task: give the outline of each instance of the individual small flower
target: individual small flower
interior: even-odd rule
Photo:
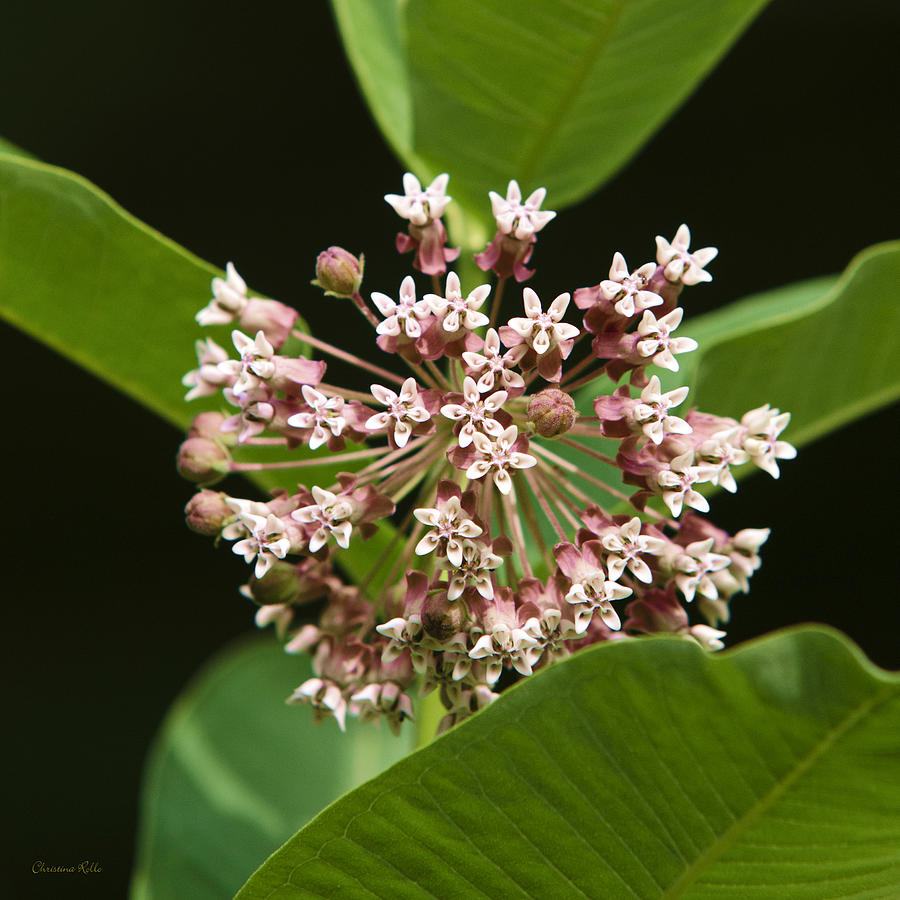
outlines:
[[[601,294],[609,301],[614,301],[614,310],[624,317],[630,317],[649,308],[660,305],[664,302],[662,297],[646,288],[656,269],[653,263],[648,263],[631,273],[622,254],[616,251],[609,273],[609,279],[602,281],[599,286]]]
[[[505,623],[497,623],[490,633],[482,635],[468,653],[471,658],[477,660],[487,660],[487,684],[493,684],[498,680],[505,662],[521,674],[530,675],[542,651],[540,628],[538,618],[532,618],[520,627],[512,627]]]
[[[679,307],[658,319],[649,309],[645,311],[637,330],[640,337],[635,347],[640,357],[647,358],[654,364],[672,371],[678,371],[680,366],[674,355],[697,349],[698,345],[693,339],[684,337],[678,338],[671,337],[671,333],[677,328],[683,317],[683,309]]]
[[[483,398],[474,380],[467,375],[464,379],[462,398],[451,393],[450,397],[456,397],[463,402],[444,404],[441,408],[441,414],[447,418],[463,424],[458,434],[459,447],[468,447],[473,441],[476,433],[481,432],[497,439],[503,434],[504,426],[494,418],[494,414],[501,409],[508,396],[507,391],[497,391]]]
[[[518,240],[528,240],[556,216],[556,212],[539,210],[546,195],[546,189],[542,187],[532,192],[523,205],[521,191],[516,180],[511,180],[508,185],[506,198],[493,191],[489,192],[493,214],[497,222],[498,230],[504,234],[511,235]]]
[[[668,410],[681,404],[689,393],[689,387],[681,387],[665,393],[661,392],[661,382],[655,374],[641,393],[639,402],[630,409],[629,416],[635,428],[640,429],[643,436],[658,446],[670,434],[689,435],[693,429],[686,421],[676,416],[669,415]]]
[[[737,483],[729,467],[733,465],[742,465],[750,459],[749,454],[737,442],[742,431],[739,425],[715,433],[709,438],[698,445],[696,449],[696,457],[701,463],[715,470],[710,479],[712,483],[720,486],[731,493],[736,493]]]
[[[649,585],[653,579],[651,569],[641,557],[645,554],[657,556],[666,548],[666,541],[660,538],[641,533],[642,527],[641,519],[636,516],[622,525],[609,527],[601,537],[600,542],[608,554],[606,560],[609,579],[616,582],[626,568],[640,581]]]
[[[190,389],[184,399],[188,401],[201,397],[215,395],[223,386],[230,385],[231,380],[230,376],[219,368],[219,364],[228,360],[228,353],[212,339],[196,340],[195,347],[200,367],[185,374],[182,380],[182,384]]]
[[[237,394],[227,388],[223,393],[227,401],[240,408],[240,412],[224,421],[220,430],[224,433],[238,432],[237,442],[241,444],[263,433],[272,422],[276,414],[276,408],[269,390],[258,388],[243,393]]]
[[[658,485],[662,492],[663,499],[673,516],[679,516],[684,505],[706,513],[709,509],[708,501],[693,488],[694,484],[710,481],[712,473],[708,467],[694,465],[694,452],[689,450],[671,460],[668,467],[659,471],[657,478]]]
[[[753,463],[776,479],[781,475],[776,459],[794,459],[797,454],[796,448],[787,442],[778,440],[780,434],[788,424],[791,417],[791,413],[782,413],[766,404],[747,413],[742,417],[741,424],[748,432],[742,443],[742,449],[746,451]]]
[[[353,505],[346,497],[337,495],[314,485],[311,490],[315,503],[300,508],[291,512],[291,518],[300,523],[318,525],[309,538],[309,551],[314,554],[327,543],[329,537],[332,537],[338,546],[345,549],[349,546],[352,525],[348,520],[353,512]]]
[[[258,387],[260,382],[271,378],[275,371],[275,365],[273,361],[274,349],[266,339],[263,331],[259,330],[253,340],[235,328],[232,332],[232,340],[236,349],[240,356],[240,360],[227,360],[219,364],[219,369],[234,380],[231,388],[237,394],[244,393]]]
[[[428,507],[414,509],[413,514],[417,520],[430,528],[419,541],[415,549],[416,554],[421,556],[426,555],[436,550],[446,556],[452,566],[458,567],[462,565],[465,539],[477,538],[484,531],[462,507],[460,488],[454,482],[444,481],[439,486],[437,503],[434,508]]]
[[[454,333],[462,329],[472,330],[487,325],[489,321],[488,317],[479,311],[490,292],[490,285],[484,284],[477,287],[464,299],[462,295],[459,278],[455,272],[450,272],[447,276],[445,288],[446,298],[433,294],[427,294],[424,299],[432,311],[441,317],[441,326],[445,332]]]
[[[371,293],[371,299],[385,319],[378,325],[376,330],[379,335],[395,337],[404,334],[410,339],[418,339],[422,333],[421,322],[431,315],[430,305],[424,300],[416,301],[415,282],[411,276],[406,276],[401,284],[398,303],[383,293],[375,292]]]
[[[312,707],[314,711],[314,722],[317,724],[327,718],[332,717],[336,720],[341,731],[346,731],[346,717],[348,706],[347,702],[339,685],[328,679],[314,677],[306,681],[295,690],[287,702],[294,703],[304,703]]]
[[[527,446],[527,440],[523,437],[519,439],[516,425],[512,425],[507,428],[493,441],[485,435],[477,432],[473,435],[473,443],[475,450],[482,455],[470,464],[466,470],[466,478],[478,480],[491,472],[496,487],[504,494],[509,494],[512,488],[512,481],[508,470],[530,468],[537,464],[536,457],[516,449],[517,446]]]
[[[501,557],[493,552],[491,548],[482,541],[466,539],[462,541],[462,559],[450,573],[447,597],[450,601],[456,600],[469,588],[473,588],[484,599],[489,601],[494,599],[494,589],[490,573],[504,563]]]
[[[514,346],[521,342],[516,336],[533,349],[538,356],[546,354],[553,348],[570,341],[579,335],[579,330],[576,326],[561,322],[569,303],[570,293],[558,295],[545,313],[538,295],[530,288],[526,286],[523,290],[523,299],[526,316],[513,318],[500,331],[500,337],[507,346]]]
[[[585,634],[594,614],[598,612],[603,623],[610,629],[617,630],[621,627],[620,619],[612,606],[612,602],[629,596],[633,591],[608,578],[603,563],[603,547],[600,541],[588,540],[582,546],[580,551],[570,543],[557,544],[553,552],[560,572],[570,580],[570,587],[564,599],[575,607],[575,629],[578,634]]]
[[[347,423],[344,414],[344,400],[337,396],[327,396],[309,385],[302,385],[302,394],[305,401],[311,408],[310,412],[295,413],[286,420],[289,426],[300,429],[313,429],[308,441],[310,449],[315,450],[327,442],[329,438],[329,431],[336,437],[340,436]]]
[[[427,188],[423,189],[417,177],[411,173],[405,173],[403,177],[404,195],[388,194],[384,198],[400,216],[418,226],[424,226],[431,220],[441,218],[452,197],[446,196],[446,190],[450,176],[446,173],[438,175]]]
[[[232,550],[236,555],[243,555],[245,562],[249,563],[256,559],[254,574],[256,578],[262,578],[277,559],[284,559],[291,547],[292,541],[287,535],[284,522],[274,515],[258,516],[248,512],[241,512],[240,515],[243,523],[249,531],[249,536],[233,545]]]
[[[525,386],[524,377],[513,370],[528,349],[524,344],[514,347],[502,355],[499,334],[494,328],[489,328],[485,336],[481,352],[466,351],[461,355],[468,369],[467,374],[476,379],[479,392],[485,393],[494,389],[498,377],[502,388],[509,392],[522,390]]]
[[[412,376],[403,381],[399,394],[381,385],[373,384],[369,387],[373,396],[381,405],[388,407],[388,411],[375,414],[366,420],[365,427],[372,432],[387,429],[393,421],[392,435],[397,446],[401,448],[406,446],[415,426],[431,421],[431,414],[420,398],[416,381]]]
[[[714,582],[710,575],[728,567],[731,563],[730,557],[713,552],[714,538],[690,543],[682,551],[680,547],[671,559],[667,559],[667,565],[671,568],[676,585],[688,602],[693,601],[696,593],[715,601],[718,597],[718,591]]]
[[[688,249],[690,242],[690,232],[686,224],[682,224],[678,229],[671,243],[661,236],[656,236],[657,250],[657,263],[664,268],[665,277],[671,282],[680,282],[686,286],[712,281],[712,276],[703,268],[716,257],[718,250],[714,247],[708,247],[690,253]]]
[[[362,722],[374,720],[384,717],[394,735],[399,735],[403,720],[414,719],[411,699],[396,683],[389,681],[382,683],[370,683],[350,696],[350,702],[359,718]]]
[[[229,324],[242,312],[248,301],[246,284],[236,270],[232,263],[228,262],[226,266],[226,279],[216,277],[212,279],[213,298],[206,307],[198,312],[195,317],[196,321],[203,326]]]

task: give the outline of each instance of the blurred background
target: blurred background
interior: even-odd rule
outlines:
[[[6,508],[6,802],[9,824],[0,883],[8,897],[124,897],[133,860],[140,774],[146,752],[167,708],[201,665],[229,640],[252,630],[252,608],[236,591],[247,573],[240,559],[186,530],[180,512],[193,490],[174,473],[177,431],[40,345],[1,325],[11,410],[3,450]],[[321,336],[348,344],[368,337],[353,316],[309,286],[317,252],[334,243],[367,255],[365,289],[394,293],[407,269],[392,249],[399,221],[381,196],[401,190],[402,169],[380,138],[355,87],[326,4],[304,3],[285,16],[285,3],[88,2],[79,4],[6,4],[1,14],[0,133],[43,160],[81,173],[141,219],[219,267],[232,259],[253,289],[294,304]],[[685,293],[688,316],[777,285],[842,270],[859,249],[896,236],[896,116],[890,105],[896,78],[889,35],[897,33],[898,7],[875,0],[776,0],[674,118],[609,186],[559,218],[542,234],[534,257],[536,291],[552,296],[604,278],[614,249],[635,265],[653,257],[655,233],[671,237],[682,220],[691,224],[695,246],[718,245],[713,283]],[[796,621],[828,622],[848,632],[879,665],[898,667],[896,577],[890,559],[899,538],[892,508],[895,408],[868,417],[803,450],[778,483],[761,474],[713,503],[713,521],[731,531],[747,526],[773,528],[751,595],[734,600],[730,644]],[[35,860],[56,864],[95,860],[104,872],[79,878],[32,875]],[[183,323],[186,371],[199,330],[188,320]],[[552,183],[545,206],[554,209]]]

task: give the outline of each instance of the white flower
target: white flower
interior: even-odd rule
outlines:
[[[295,690],[288,702],[293,703],[304,703],[310,705],[314,711],[314,721],[317,723],[328,717],[334,717],[342,731],[346,730],[345,724],[347,709],[347,703],[338,684],[328,679],[316,678],[310,678]]]
[[[272,359],[275,351],[262,330],[258,331],[253,340],[235,328],[232,332],[233,343],[240,356],[240,360],[227,360],[219,364],[220,371],[235,379],[231,387],[236,394],[244,393],[258,387],[260,382],[272,377],[275,371],[275,365]]]
[[[303,524],[319,523],[319,527],[309,539],[309,552],[314,553],[326,544],[329,536],[333,537],[338,546],[345,549],[349,546],[352,526],[347,519],[353,514],[353,504],[345,497],[339,497],[333,493],[314,485],[311,490],[316,503],[293,511],[290,516],[296,521]]]
[[[505,623],[498,623],[490,633],[481,636],[469,652],[469,657],[476,660],[487,659],[487,683],[492,684],[497,681],[501,673],[504,662],[508,661],[516,671],[523,675],[530,675],[542,652],[542,645],[539,620],[534,617],[529,619],[520,627],[511,626]]]
[[[658,264],[665,267],[664,272],[666,278],[672,282],[680,282],[685,285],[693,285],[698,283],[711,281],[712,277],[704,268],[719,253],[716,247],[708,247],[690,253],[688,249],[690,242],[690,234],[687,224],[681,224],[671,244],[661,236],[656,236]]]
[[[376,414],[367,419],[365,426],[368,430],[379,431],[388,427],[393,419],[393,433],[396,444],[401,448],[406,446],[412,433],[410,422],[420,424],[429,421],[431,416],[419,397],[417,385],[413,377],[409,377],[403,382],[399,394],[381,385],[373,384],[369,387],[373,396],[381,404],[388,407],[388,411]]]
[[[487,545],[480,541],[466,539],[462,543],[462,558],[451,573],[448,588],[448,600],[456,600],[462,595],[466,587],[471,584],[484,599],[492,601],[494,594],[490,573],[504,563],[501,557],[493,553]]]
[[[693,488],[694,484],[710,481],[714,472],[708,467],[694,465],[694,450],[690,450],[672,459],[668,469],[661,470],[657,475],[657,482],[662,492],[663,499],[673,516],[679,517],[684,504],[700,512],[708,512],[709,505],[707,500]]]
[[[233,545],[232,549],[235,554],[243,555],[245,562],[249,563],[256,559],[254,574],[256,578],[262,578],[269,569],[276,558],[283,559],[290,549],[291,542],[286,533],[284,523],[271,513],[264,517],[248,512],[240,512],[242,522],[249,532],[249,536]]]
[[[419,181],[413,173],[406,173],[403,178],[404,195],[388,194],[384,198],[400,216],[418,226],[423,226],[433,219],[440,219],[452,198],[445,194],[450,175],[445,173],[437,176],[424,191]]]
[[[561,322],[570,300],[570,293],[565,293],[557,296],[545,314],[538,296],[530,287],[524,287],[523,292],[523,300],[526,317],[517,317],[510,320],[507,325],[532,348],[538,356],[542,356],[563,341],[570,340],[578,336],[579,330],[576,326]]]
[[[228,360],[228,353],[211,339],[195,341],[195,347],[200,367],[187,373],[182,379],[182,384],[190,389],[186,395],[184,400],[189,401],[199,397],[215,395],[223,385],[229,385],[231,379],[227,374],[219,369],[219,364]]]
[[[691,602],[697,593],[711,600],[718,600],[718,591],[709,574],[727,568],[731,563],[730,557],[712,552],[714,538],[702,541],[693,542],[685,547],[683,552],[676,555],[671,564],[675,574],[675,582],[687,601]]]
[[[466,471],[467,478],[477,480],[492,472],[495,485],[504,494],[509,494],[512,484],[509,469],[520,469],[534,467],[537,462],[535,457],[523,452],[511,450],[517,439],[517,426],[511,425],[493,442],[484,434],[476,432],[473,436],[473,443],[477,451],[482,454],[482,458],[471,463]]]
[[[514,180],[510,180],[505,199],[493,191],[489,192],[492,205],[492,211],[500,231],[505,234],[509,234],[519,241],[529,239],[555,217],[556,213],[552,211],[541,211],[540,207],[546,195],[546,188],[539,188],[532,193],[523,204],[521,192],[518,183]]]
[[[720,486],[731,493],[735,493],[737,489],[737,484],[729,466],[734,465],[741,465],[749,461],[749,454],[735,442],[742,430],[739,425],[713,434],[709,439],[700,444],[696,451],[698,460],[714,469],[715,474],[710,477],[711,482]]]
[[[507,391],[497,391],[483,399],[473,378],[465,376],[463,387],[464,404],[446,404],[441,407],[441,414],[452,420],[465,422],[458,437],[459,446],[465,448],[473,442],[474,436],[479,430],[494,438],[500,437],[505,429],[493,416],[503,405],[508,396]]]
[[[524,378],[512,369],[521,359],[527,348],[523,345],[514,348],[501,355],[500,339],[496,329],[490,328],[486,333],[481,353],[470,351],[463,352],[461,356],[470,370],[469,374],[474,377],[478,377],[477,386],[479,391],[483,393],[493,390],[498,375],[504,389],[519,389],[525,386]]]
[[[342,413],[344,405],[343,398],[336,396],[329,397],[308,385],[303,385],[301,390],[306,403],[312,408],[312,412],[296,413],[288,418],[287,424],[292,427],[303,429],[313,429],[309,439],[309,448],[314,450],[326,443],[329,437],[328,432],[339,437],[347,423]]]
[[[195,319],[202,326],[222,324],[228,324],[241,313],[248,301],[246,284],[237,272],[232,263],[228,262],[226,268],[226,280],[218,277],[212,279],[213,298],[208,305],[196,314]]]
[[[616,582],[627,567],[637,579],[646,584],[651,583],[653,578],[651,570],[645,561],[640,558],[641,554],[659,555],[665,548],[667,543],[659,538],[641,534],[642,523],[640,518],[636,516],[623,525],[607,530],[601,538],[602,545],[609,553],[606,561],[609,579]]]
[[[439,315],[446,313],[442,325],[444,332],[453,333],[463,328],[471,330],[487,325],[489,321],[487,316],[478,311],[490,292],[490,284],[484,284],[477,287],[463,300],[459,278],[455,272],[450,272],[447,276],[445,288],[446,299],[434,294],[427,294],[424,299],[432,311]]]
[[[429,304],[424,300],[416,301],[415,282],[411,276],[406,276],[401,283],[398,303],[383,293],[373,292],[370,298],[386,319],[377,326],[376,331],[379,335],[398,336],[403,332],[411,339],[420,338],[422,331],[420,322],[431,314]]]
[[[641,401],[634,406],[630,414],[635,425],[641,428],[643,434],[658,446],[670,434],[691,434],[692,427],[683,419],[668,414],[669,408],[676,406],[683,402],[689,392],[689,387],[681,387],[666,393],[661,393],[660,379],[654,375],[641,393]]]
[[[657,293],[644,289],[657,268],[653,263],[647,263],[634,272],[630,273],[623,255],[616,251],[609,273],[609,279],[600,282],[600,291],[607,300],[617,300],[613,308],[621,315],[629,317],[648,308],[660,305],[665,301]]]
[[[454,567],[462,566],[465,539],[475,538],[482,534],[482,528],[464,515],[459,498],[451,495],[447,500],[433,508],[418,508],[412,512],[419,522],[432,527],[420,540],[415,549],[416,554],[422,556],[434,551],[442,542],[446,540],[446,556]]]
[[[683,309],[679,307],[658,319],[651,310],[646,310],[638,327],[637,331],[641,338],[636,345],[637,352],[643,357],[650,357],[653,364],[673,371],[679,371],[679,365],[674,355],[697,349],[698,343],[690,338],[672,338],[671,334],[679,325],[683,317]]]
[[[781,475],[776,459],[794,459],[798,452],[790,443],[776,439],[789,423],[791,415],[769,407],[769,403],[765,405],[747,413],[742,417],[741,424],[748,431],[742,442],[742,447],[754,463],[776,479]]]
[[[688,635],[695,640],[704,649],[712,651],[724,649],[724,644],[721,639],[726,636],[726,632],[718,630],[707,625],[699,624],[689,627]]]

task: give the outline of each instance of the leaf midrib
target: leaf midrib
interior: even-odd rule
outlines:
[[[661,896],[667,900],[680,897],[729,849],[736,844],[741,835],[765,812],[773,806],[801,776],[805,774],[834,744],[880,704],[890,699],[895,692],[891,685],[885,685],[881,690],[859,706],[828,732],[811,749],[805,757],[750,808],[730,825],[681,875]]]
[[[605,27],[601,27],[583,55],[581,62],[574,70],[574,74],[569,86],[560,100],[553,108],[543,127],[539,130],[530,150],[525,156],[519,170],[521,180],[526,183],[532,179],[538,163],[559,133],[559,124],[566,116],[574,104],[601,52],[615,31],[628,0],[619,0],[611,5]]]

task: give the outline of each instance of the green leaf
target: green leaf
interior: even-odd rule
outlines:
[[[34,158],[31,154],[26,151],[5,138],[0,137],[0,154],[4,154],[26,158]]]
[[[332,0],[345,48],[365,97],[389,143],[407,165],[426,178],[444,170],[451,173],[450,193],[468,209],[483,210],[489,188],[504,193],[509,178],[517,178],[525,192],[546,184],[552,209],[568,205],[590,193],[622,167],[686,98],[765,4],[766,0],[684,0],[676,5],[666,0],[589,0],[580,3],[508,2],[501,0],[409,0],[405,3]]]
[[[706,411],[736,417],[767,402],[793,414],[785,439],[800,446],[900,397],[900,356],[897,352],[897,336],[900,332],[900,240],[871,247],[858,255],[838,279],[819,279],[759,295],[684,324],[679,331],[701,342],[701,349],[687,358],[686,380],[679,381],[692,387],[692,402]]]
[[[330,807],[272,856],[239,893],[238,899],[341,896],[406,897],[803,897],[896,896],[900,878],[900,677],[877,670],[842,635],[820,628],[787,631],[721,654],[709,655],[688,641],[665,638],[618,642],[588,649],[512,688],[490,707]]]
[[[308,709],[288,708],[282,699],[309,676],[309,659],[287,656],[270,640],[253,639],[226,651],[210,664],[174,705],[157,739],[145,776],[139,857],[131,892],[132,900],[216,900],[233,895],[261,861],[309,819],[342,794],[380,772],[412,749],[411,733],[396,739],[386,728],[380,730],[350,722],[345,735],[330,721],[316,729]]]
[[[95,186],[71,172],[19,157],[0,156],[0,315],[175,424],[184,427],[198,410],[185,403],[181,376],[196,364],[189,336],[194,314],[210,295],[209,282],[219,271],[131,216]]]

